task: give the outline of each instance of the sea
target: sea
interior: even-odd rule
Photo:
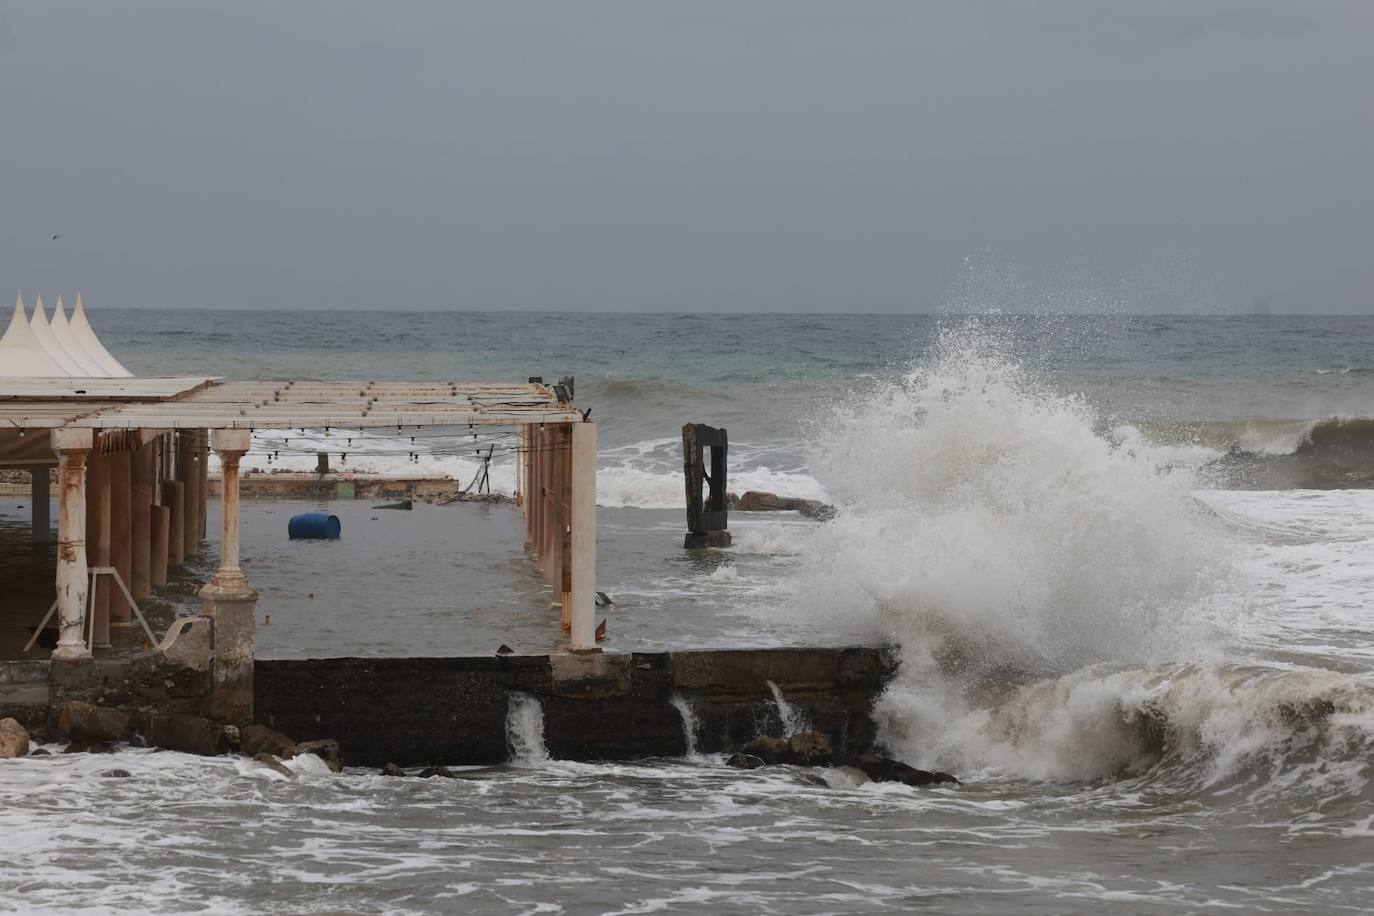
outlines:
[[[290,778],[242,758],[207,759],[147,750],[0,761],[0,907],[30,913],[944,913],[1369,912],[1374,896],[1374,318],[1011,313],[959,308],[932,315],[672,314],[121,310],[96,307],[89,316],[105,343],[135,374],[314,379],[574,380],[576,402],[598,423],[599,588],[609,594],[607,649],[808,644],[893,646],[901,667],[874,709],[884,749],[912,765],[956,773],[963,785],[922,789],[871,783],[850,770],[730,769],[715,754],[611,764],[553,760],[544,748],[538,704],[512,708],[508,765],[458,769],[458,779],[393,779],[355,768],[338,775],[298,758]],[[502,503],[383,509],[366,502],[249,501],[244,504],[243,565],[273,621],[257,630],[264,657],[489,653],[502,643],[544,652],[560,638],[547,595],[524,554],[517,510]],[[260,430],[245,465],[262,472],[313,469],[319,450],[340,470],[477,479],[488,454],[492,490],[511,491],[513,440],[456,430]],[[822,500],[837,510],[828,522],[789,513],[732,513],[733,547],[686,552],[680,427],[694,421],[729,430],[728,487]],[[342,540],[307,544],[286,539],[286,518],[310,507],[340,514]],[[192,613],[194,581],[214,566],[208,555],[168,591]],[[0,505],[0,530],[19,531],[27,515],[14,498]]]

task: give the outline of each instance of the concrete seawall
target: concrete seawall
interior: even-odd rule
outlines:
[[[338,739],[347,765],[492,764],[507,760],[506,718],[513,694],[536,697],[543,710],[545,743],[553,757],[577,760],[631,759],[684,754],[687,746],[683,718],[674,700],[687,704],[695,718],[697,750],[707,753],[741,745],[759,733],[781,735],[783,729],[770,681],[814,729],[825,733],[840,754],[869,751],[876,735],[870,709],[896,668],[890,652],[880,648],[784,648],[755,650],[711,650],[621,654],[437,658],[352,658],[258,661],[254,664],[256,721],[300,740]]]

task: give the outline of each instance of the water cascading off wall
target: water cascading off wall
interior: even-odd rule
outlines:
[[[542,706],[536,697],[523,693],[513,693],[509,695],[506,725],[507,746],[511,762],[520,765],[534,765],[546,762],[551,759],[544,738],[544,722]]]

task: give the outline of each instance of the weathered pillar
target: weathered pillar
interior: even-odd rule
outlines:
[[[204,615],[214,619],[212,676],[215,689],[223,694],[238,725],[251,724],[252,718],[256,604],[257,594],[248,584],[239,566],[239,462],[252,443],[249,430],[218,429],[213,431],[211,444],[219,456],[222,472],[222,524],[220,565],[214,579],[200,590]]]
[[[140,601],[151,594],[152,525],[152,507],[154,464],[154,445],[146,442],[132,454],[131,530],[131,571],[129,587],[134,599]]]
[[[199,540],[199,498],[197,494],[199,475],[196,467],[197,435],[195,431],[183,430],[179,433],[181,443],[178,478],[183,482],[182,503],[182,551],[184,557],[190,557],[198,552]]]
[[[570,520],[571,542],[571,617],[570,646],[574,651],[595,649],[595,597],[597,524],[596,519],[596,474],[597,436],[595,424],[590,422],[571,423],[571,505]]]
[[[87,491],[87,539],[93,550],[88,551],[92,556],[90,565],[96,567],[109,567],[111,557],[111,520],[110,457],[93,450],[88,458]],[[93,648],[108,648],[110,644],[109,632],[111,583],[108,576],[97,575],[93,582],[91,641]]]
[[[166,586],[168,579],[170,509],[164,505],[151,505],[149,518],[151,549],[150,553],[149,582],[152,587]]]
[[[51,657],[55,659],[82,659],[92,657],[85,640],[84,627],[88,597],[89,577],[86,548],[86,460],[93,443],[92,430],[61,428],[51,432],[52,449],[58,454],[58,540],[56,580],[59,638]]]
[[[132,496],[132,453],[124,450],[108,455],[110,503],[110,563],[126,586],[130,584],[132,572],[132,520],[131,516]],[[113,627],[130,627],[133,623],[132,610],[119,587],[110,581],[107,585],[109,593],[110,622]]]
[[[185,559],[183,540],[184,536],[184,486],[182,481],[167,479],[163,481],[163,498],[169,510],[168,561],[169,568],[181,567]]]
[[[50,476],[49,467],[31,469],[31,538],[33,543],[47,543],[51,541],[50,496]]]

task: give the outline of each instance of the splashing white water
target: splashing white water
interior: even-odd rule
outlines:
[[[507,744],[512,762],[525,765],[544,763],[550,759],[544,737],[544,722],[542,706],[536,697],[522,693],[512,693],[509,698],[506,724]]]
[[[682,721],[685,747],[685,753],[688,758],[694,758],[698,756],[698,721],[689,701],[680,694],[674,693],[670,699],[671,704],[678,711]]]
[[[783,737],[788,738],[810,729],[810,723],[806,716],[786,700],[782,691],[771,679],[767,684],[773,696],[783,731]]]
[[[1147,452],[1124,448],[1097,434],[1097,417],[1083,400],[1046,391],[1007,355],[1012,349],[974,320],[942,333],[928,362],[904,378],[835,413],[811,462],[841,513],[808,542],[807,568],[790,602],[793,611],[815,619],[837,619],[852,638],[897,642],[903,666],[880,706],[887,742],[910,759],[949,766],[1000,766],[1027,776],[1064,771],[1051,760],[995,753],[982,731],[989,695],[1004,693],[1008,686],[1106,661],[1129,662],[1196,654],[1214,617],[1214,581],[1226,571],[1226,552],[1190,491],[1194,481],[1186,468],[1167,471]],[[1072,748],[1053,748],[1073,758]]]

